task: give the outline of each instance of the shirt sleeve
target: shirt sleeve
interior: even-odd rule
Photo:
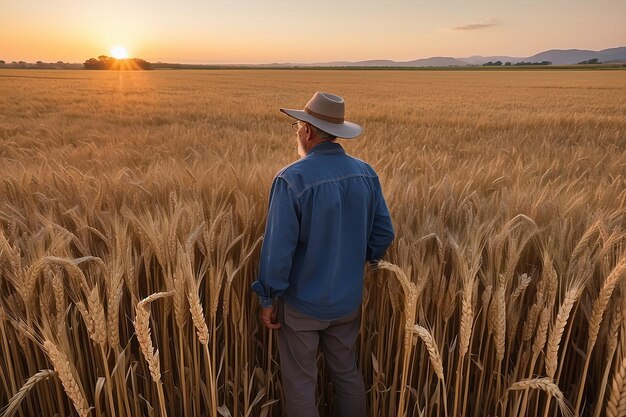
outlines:
[[[382,191],[378,178],[376,178],[377,199],[372,230],[370,236],[367,247],[367,252],[366,259],[370,262],[374,262],[380,260],[384,255],[394,238],[395,234],[390,215]]]
[[[270,193],[270,199],[264,238],[261,251],[258,278],[251,286],[252,290],[259,296],[259,300],[262,307],[268,307],[272,305],[275,299],[283,293],[289,285],[289,278],[293,256],[299,239],[300,205],[299,200],[285,179],[281,177],[276,177],[273,182]]]

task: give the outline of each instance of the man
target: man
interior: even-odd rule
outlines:
[[[258,279],[251,286],[260,298],[262,323],[270,329],[278,329],[280,364],[288,417],[318,416],[315,393],[317,375],[316,358],[319,345],[322,349],[336,389],[339,416],[365,417],[365,392],[363,378],[357,367],[355,345],[360,325],[360,308],[362,300],[364,267],[366,261],[373,262],[381,258],[394,238],[394,232],[377,174],[370,165],[345,153],[341,145],[336,142],[337,137],[352,139],[362,132],[361,126],[344,120],[345,101],[337,95],[316,92],[303,110],[279,109],[298,121],[293,123],[301,159],[280,170],[273,180]]]

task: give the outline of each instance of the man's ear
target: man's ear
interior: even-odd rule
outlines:
[[[311,127],[308,123],[304,125],[304,130],[307,135],[307,139],[305,140],[309,140],[312,139],[312,131]]]

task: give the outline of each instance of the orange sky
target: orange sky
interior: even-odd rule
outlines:
[[[424,2],[401,0],[376,1],[372,0],[348,1],[328,0],[287,2],[282,0],[221,2],[194,0],[181,1],[159,0],[93,2],[73,0],[42,1],[22,0],[18,1],[0,0],[0,60],[84,62],[88,58],[110,53],[112,46],[124,46],[132,57],[139,57],[152,62],[227,63],[316,62],[338,60],[391,59],[400,61],[435,56],[505,55],[525,57],[547,49],[601,49],[626,45],[626,0],[527,0],[523,2],[510,0],[487,0]]]

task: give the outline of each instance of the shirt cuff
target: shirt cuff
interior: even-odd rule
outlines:
[[[274,300],[270,298],[264,297],[259,296],[259,300],[261,307],[266,308],[272,307]]]

